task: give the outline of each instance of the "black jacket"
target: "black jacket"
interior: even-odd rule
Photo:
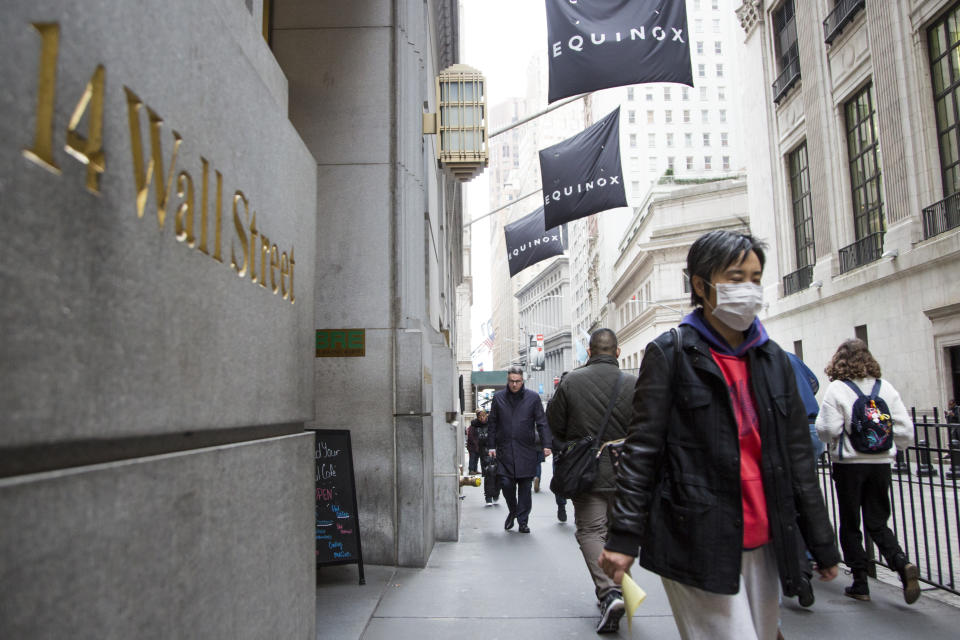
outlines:
[[[494,394],[488,416],[488,433],[487,446],[496,450],[498,466],[498,474],[513,478],[533,478],[536,474],[537,466],[542,448],[551,448],[551,436],[546,421],[540,396],[536,393],[524,387],[517,393],[511,393],[507,388]],[[540,446],[535,446],[535,431],[539,434]]]
[[[590,358],[584,366],[572,371],[565,376],[547,407],[547,419],[556,446],[560,446],[558,441],[571,442],[588,435],[598,436],[603,418],[614,386],[621,373],[616,357],[609,355],[597,355]],[[631,421],[633,409],[632,403],[637,377],[631,374],[623,374],[624,378],[618,392],[618,399],[612,410],[604,436],[605,441],[623,438]],[[614,490],[615,474],[610,457],[605,453],[601,457],[596,479],[593,485],[593,491],[609,492]]]
[[[620,462],[617,484],[618,494],[606,548],[634,556],[641,545],[640,565],[665,577],[715,593],[733,594],[738,592],[743,537],[739,432],[726,382],[706,343],[692,327],[681,326],[683,349],[674,375],[675,341],[668,331],[646,347],[634,398],[634,417]],[[827,568],[840,562],[834,535],[816,478],[807,419],[786,354],[772,340],[747,351],[751,388],[759,420],[762,451],[761,467],[771,534],[784,595],[795,595],[801,573],[797,551],[799,534],[819,565]]]

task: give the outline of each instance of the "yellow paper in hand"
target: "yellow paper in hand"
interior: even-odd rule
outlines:
[[[632,617],[636,610],[646,597],[645,591],[633,580],[629,573],[624,574],[621,586],[624,598],[625,608],[628,619],[628,628],[632,629]]]

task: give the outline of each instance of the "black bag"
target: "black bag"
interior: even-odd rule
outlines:
[[[877,378],[869,395],[865,395],[856,384],[848,380],[843,381],[858,395],[852,409],[849,436],[850,443],[855,450],[862,453],[880,453],[889,450],[893,444],[893,424],[888,407],[884,400],[878,396],[881,380]],[[842,442],[840,452],[842,458]]]
[[[591,489],[596,477],[603,438],[611,413],[619,394],[619,389],[626,375],[620,373],[607,406],[598,437],[588,435],[567,444],[561,449],[554,453],[555,457],[550,489],[554,494],[564,498],[572,498]]]

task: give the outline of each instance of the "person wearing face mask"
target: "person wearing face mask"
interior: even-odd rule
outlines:
[[[689,249],[687,263],[695,308],[675,330],[664,333],[646,347],[634,395],[634,411],[620,459],[609,534],[598,564],[619,585],[640,551],[640,565],[661,576],[681,638],[769,640],[778,636],[779,590],[788,596],[797,595],[804,579],[797,545],[804,544],[814,557],[822,580],[835,579],[840,556],[816,476],[807,417],[787,354],[769,338],[757,316],[763,305],[761,282],[765,245],[750,235],[721,230],[702,235]]]

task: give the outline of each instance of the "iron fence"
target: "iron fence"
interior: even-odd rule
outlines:
[[[889,524],[907,555],[919,568],[922,582],[960,596],[958,581],[960,574],[960,496],[957,485],[960,473],[960,424],[941,423],[938,409],[918,412],[914,407],[911,411],[915,432],[914,445],[899,453],[893,468],[891,491],[891,520]],[[838,508],[829,455],[824,453],[818,466],[821,484],[834,529],[838,530]],[[869,536],[865,536],[866,548],[871,559],[877,564],[890,568],[879,555]]]

